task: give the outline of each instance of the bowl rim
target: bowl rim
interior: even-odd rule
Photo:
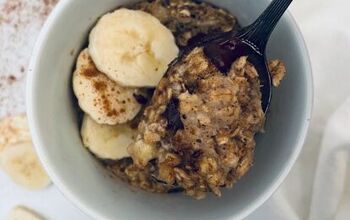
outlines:
[[[26,99],[28,120],[31,133],[36,152],[45,169],[53,182],[67,199],[73,203],[76,207],[91,217],[98,219],[107,219],[107,217],[101,213],[96,212],[93,207],[86,202],[81,200],[78,194],[70,190],[68,186],[64,184],[62,176],[58,175],[50,162],[51,158],[47,154],[42,140],[44,135],[39,132],[39,128],[40,126],[38,122],[37,108],[34,104],[36,99],[35,90],[37,80],[36,73],[38,70],[39,62],[39,58],[44,50],[43,43],[48,40],[48,34],[56,21],[61,18],[60,14],[69,6],[70,0],[61,0],[56,6],[47,19],[39,35],[34,48],[28,70],[27,79]],[[288,24],[295,34],[303,52],[302,57],[305,62],[305,72],[307,80],[307,93],[305,97],[306,101],[306,113],[307,119],[304,123],[294,150],[292,155],[288,159],[281,171],[280,175],[276,177],[274,182],[258,197],[254,199],[251,204],[237,213],[233,213],[232,217],[236,219],[242,219],[248,216],[267,201],[279,187],[283,182],[298,158],[303,147],[308,131],[312,115],[314,100],[314,87],[311,62],[306,43],[301,31],[291,13],[287,11],[284,16]]]

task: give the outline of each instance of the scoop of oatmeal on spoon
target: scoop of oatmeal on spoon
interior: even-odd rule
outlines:
[[[139,125],[139,135],[135,143],[129,147],[129,152],[136,167],[140,169],[147,167],[150,160],[157,164],[158,170],[152,174],[153,178],[170,187],[177,186],[184,189],[187,194],[199,198],[203,197],[207,191],[211,191],[220,197],[220,187],[230,187],[249,170],[253,163],[253,156],[255,144],[254,135],[263,129],[265,114],[271,98],[271,84],[278,85],[285,73],[284,65],[279,62],[272,62],[268,65],[265,58],[265,50],[268,38],[280,18],[292,0],[275,0],[254,23],[238,32],[222,34],[217,37],[204,39],[195,46],[188,48],[169,68],[166,74],[157,87],[150,104],[145,110],[143,119]]]

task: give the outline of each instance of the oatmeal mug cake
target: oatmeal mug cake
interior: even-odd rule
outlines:
[[[102,16],[90,34],[88,48],[83,50],[78,58],[76,70],[73,75],[73,88],[80,107],[84,114],[81,132],[83,143],[109,171],[134,186],[151,192],[168,193],[181,191],[197,199],[204,198],[208,191],[220,196],[220,188],[233,186],[253,166],[255,143],[254,135],[263,130],[265,115],[262,109],[259,74],[247,55],[236,59],[227,73],[220,72],[208,59],[200,46],[196,47],[194,43],[204,36],[233,31],[240,28],[234,15],[225,10],[204,2],[188,0],[151,0],[129,5]],[[286,73],[283,61],[273,60],[268,63],[274,86],[278,86]],[[185,54],[181,62],[170,63],[180,55]],[[184,53],[187,47],[192,45],[195,49],[188,53]]]

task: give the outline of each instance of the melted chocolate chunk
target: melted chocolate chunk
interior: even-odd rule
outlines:
[[[179,187],[171,189],[170,190],[169,188],[168,193],[179,193],[184,191],[184,189]]]
[[[152,97],[155,91],[155,88],[148,88],[147,87],[146,92],[148,96]]]
[[[170,5],[170,0],[163,0],[163,5],[167,6]]]
[[[138,103],[142,105],[146,105],[148,101],[148,99],[142,95],[138,94],[133,94],[134,97]]]
[[[199,158],[203,153],[202,151],[198,150],[196,151],[192,154],[192,158],[195,159]]]
[[[104,159],[102,160],[101,161],[102,165],[105,166],[112,166],[117,164],[118,162],[119,161],[108,159]]]
[[[190,46],[194,46],[198,44],[200,44],[200,42],[202,42],[207,36],[207,34],[203,33],[198,33],[198,34],[194,36],[188,40],[188,45]]]
[[[191,0],[195,3],[200,4],[202,3],[202,0]]]
[[[190,84],[186,84],[185,86],[189,93],[192,94],[198,89],[198,87],[197,83],[188,83]]]
[[[176,98],[172,98],[167,105],[165,112],[164,111],[163,115],[167,120],[168,123],[166,128],[176,133],[176,131],[180,129],[184,129],[184,126],[181,120],[181,115],[179,111],[178,110],[179,100]]]

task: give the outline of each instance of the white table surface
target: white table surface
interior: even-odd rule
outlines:
[[[57,3],[57,0],[0,0],[0,118],[7,115],[20,113],[25,111],[25,80],[27,68],[33,46],[44,21],[54,5]],[[63,196],[56,187],[52,185],[46,189],[34,192],[28,191],[16,185],[0,170],[0,220],[2,220],[10,209],[17,205],[24,205],[35,210],[41,214],[47,219],[52,220],[86,220],[90,219],[67,200]]]
[[[303,32],[309,47],[315,73],[316,98],[314,118],[306,145],[300,158],[285,182],[274,196],[247,219],[251,220],[262,219],[307,219],[314,220],[309,217],[313,186],[313,175],[305,175],[304,171],[310,174],[314,173],[316,169],[319,149],[324,128],[330,116],[350,93],[350,87],[347,82],[338,81],[332,85],[332,95],[316,92],[332,83],[324,79],[329,75],[319,73],[325,72],[342,78],[347,61],[340,61],[342,57],[338,58],[332,47],[339,47],[350,50],[350,29],[347,24],[350,20],[347,10],[350,6],[350,2],[343,0],[307,0],[295,0],[291,9]],[[58,0],[0,0],[0,117],[25,111],[25,74],[34,43],[47,14]],[[25,190],[12,183],[7,176],[0,171],[0,220],[15,205],[25,205],[37,211],[48,219],[59,220],[71,220],[90,219],[63,197],[56,187],[52,185],[46,189],[35,192]],[[324,32],[325,25],[336,27],[334,30],[340,33],[334,41],[327,43],[327,47],[321,38],[333,39],[333,34]],[[276,201],[285,206],[277,208]],[[337,219],[350,219],[348,215]],[[328,52],[332,56],[325,56],[324,51]],[[317,219],[334,219],[321,217]],[[331,63],[332,59],[337,61]]]

